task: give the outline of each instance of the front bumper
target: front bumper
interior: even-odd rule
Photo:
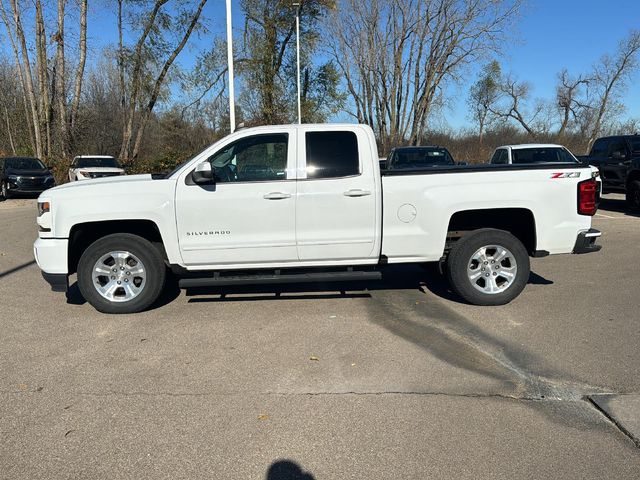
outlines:
[[[52,292],[68,292],[68,274],[50,274],[42,271],[42,277],[50,284]]]
[[[51,286],[53,291],[66,291],[68,283],[68,239],[48,239],[38,238],[34,244],[34,257],[45,279]]]
[[[596,252],[600,250],[602,246],[595,243],[597,239],[601,236],[601,232],[592,228],[587,231],[580,232],[578,236],[572,253],[577,254],[583,254],[587,253]]]
[[[10,179],[6,182],[8,192],[12,195],[26,195],[39,194],[55,186],[55,181],[43,179],[44,180],[36,179],[20,179],[18,180]]]

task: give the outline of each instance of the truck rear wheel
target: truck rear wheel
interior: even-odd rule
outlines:
[[[500,305],[507,304],[519,295],[524,288],[528,280],[530,272],[529,256],[523,244],[509,232],[493,229],[481,229],[466,235],[456,242],[450,252],[447,264],[447,275],[452,289],[466,301],[475,305]]]
[[[636,211],[640,210],[640,180],[632,180],[628,185],[626,193],[626,202],[629,209]]]
[[[162,257],[158,250],[146,239],[132,234],[119,233],[106,236],[96,241],[85,250],[80,259],[77,271],[79,289],[86,300],[99,311],[105,313],[132,313],[141,311],[152,305],[158,298],[164,286],[166,275],[166,268]]]

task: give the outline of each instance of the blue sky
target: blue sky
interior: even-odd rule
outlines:
[[[497,59],[502,63],[504,71],[513,72],[519,79],[528,81],[533,87],[532,96],[549,99],[553,98],[557,73],[566,66],[573,75],[585,72],[605,53],[613,53],[619,40],[625,37],[632,28],[640,29],[640,5],[638,0],[530,0],[516,28],[513,41],[504,47],[503,56]],[[95,2],[90,8],[88,32],[90,45],[89,62],[105,44],[115,43],[117,37],[115,11],[111,3],[104,2],[99,6]],[[452,98],[450,107],[444,112],[445,121],[453,128],[469,126],[467,115],[466,98],[469,85],[474,79],[476,69],[471,68],[467,73],[468,82],[449,89]],[[203,11],[212,34],[225,34],[225,0],[209,0]],[[179,63],[187,68],[192,64],[198,52],[206,48],[212,39],[201,35],[192,39],[179,58]],[[640,117],[640,75],[636,75],[625,97],[628,117]],[[244,26],[238,0],[233,0],[234,30],[239,34]],[[341,115],[339,120],[346,120],[351,117]]]

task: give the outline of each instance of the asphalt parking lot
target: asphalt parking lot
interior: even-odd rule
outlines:
[[[109,316],[98,313],[82,300],[74,284],[68,297],[50,292],[32,258],[32,243],[36,236],[34,199],[0,202],[0,478],[212,478],[263,479],[518,478],[640,478],[640,449],[633,441],[634,420],[640,424],[640,367],[639,258],[640,217],[626,214],[621,196],[609,195],[605,199],[593,225],[604,232],[601,253],[579,256],[557,256],[533,260],[530,283],[520,297],[505,307],[476,307],[459,303],[437,277],[430,277],[420,268],[406,267],[391,269],[383,282],[368,284],[169,292],[159,307],[137,315]],[[622,399],[626,409],[623,422],[608,413],[602,399]]]

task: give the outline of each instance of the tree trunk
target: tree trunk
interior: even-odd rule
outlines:
[[[50,101],[49,88],[49,80],[47,54],[46,48],[47,42],[46,29],[43,16],[42,5],[41,0],[36,0],[36,68],[39,94],[38,101],[39,106],[38,111],[40,124],[42,129],[45,133],[45,142],[42,154],[46,159],[51,153],[52,140],[51,133],[51,128],[52,106]]]
[[[14,25],[16,32],[16,36],[20,46],[22,58],[22,65],[24,69],[25,83],[28,95],[34,131],[36,156],[40,158],[43,154],[41,130],[39,120],[37,101],[32,81],[32,73],[31,66],[19,9],[18,10],[17,0],[10,0],[13,14]]]
[[[67,159],[69,154],[68,147],[67,110],[65,77],[64,20],[65,0],[58,0],[57,7],[57,32],[55,36],[57,44],[55,65],[56,63],[56,76],[55,83],[57,104],[59,119],[60,141],[62,158]]]
[[[16,151],[11,131],[9,117],[8,110],[6,104],[6,102],[3,102],[5,117],[6,127],[8,135],[8,137],[11,149],[14,156],[16,155]]]
[[[32,150],[32,152],[36,152],[36,144],[35,140],[31,114],[30,115],[29,101],[27,95],[27,89],[25,75],[16,43],[13,35],[9,18],[1,0],[0,2],[0,15],[6,28],[7,34],[10,40],[19,76],[20,84],[22,88],[22,101],[25,113],[25,118],[27,122],[27,127],[29,135],[29,139]]]
[[[81,6],[80,21],[79,59],[79,62],[76,70],[74,92],[71,108],[71,113],[69,121],[69,125],[70,139],[71,143],[68,147],[72,147],[73,141],[75,137],[76,129],[76,125],[81,97],[83,79],[86,60],[87,36],[87,0],[82,0]]]

